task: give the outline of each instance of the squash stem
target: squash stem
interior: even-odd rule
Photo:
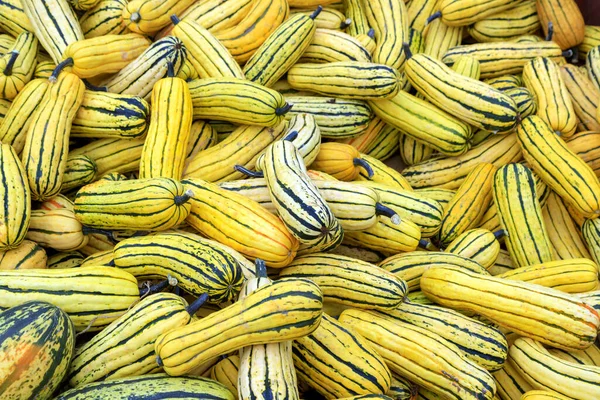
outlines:
[[[368,178],[372,178],[374,174],[374,172],[372,168],[367,161],[357,157],[358,158],[354,158],[353,162],[354,166],[358,166],[361,167],[367,172]]]
[[[12,75],[12,73],[13,67],[16,61],[16,60],[20,53],[18,51],[14,50],[11,53],[9,60],[3,72],[4,76],[8,76]]]

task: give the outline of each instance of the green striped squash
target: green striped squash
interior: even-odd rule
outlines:
[[[71,129],[71,136],[76,137],[133,139],[141,136],[146,132],[150,109],[148,102],[137,96],[104,92],[86,90],[81,104],[74,118]]]
[[[597,344],[593,344],[593,345],[584,350],[578,351],[567,351],[556,349],[549,349],[550,353],[555,356],[569,362],[573,362],[581,365],[600,366],[600,349]]]
[[[383,162],[366,154],[361,154],[360,157],[370,165],[373,172],[373,176],[368,176],[368,174],[365,170],[361,169],[357,180],[362,181],[371,181],[406,190],[412,190],[411,186],[401,173],[395,169],[387,165]]]
[[[538,116],[529,116],[522,121],[517,130],[517,134],[524,157],[539,177],[570,206],[587,218],[593,219],[600,216],[600,183],[593,170],[558,137],[549,125]]]
[[[244,79],[244,75],[241,68],[227,49],[205,26],[187,17],[181,20],[171,11],[170,19],[175,25],[172,31],[173,35],[182,41],[187,51],[186,61],[182,69],[184,74],[187,65],[191,71],[186,77],[180,76],[187,81],[199,78],[210,78],[227,77]]]
[[[310,44],[316,30],[315,17],[302,14],[297,14],[292,16],[277,28],[258,49],[246,63],[243,70],[246,79],[264,86],[270,87],[282,77],[298,60]]]
[[[317,251],[325,251],[334,247],[340,243],[344,234],[340,224],[318,190],[307,175],[304,162],[295,145],[285,140],[275,142],[267,148],[262,167],[267,185],[277,212],[292,234],[302,243]]]
[[[0,250],[7,250],[17,247],[23,240],[28,230],[31,210],[31,205],[30,192],[25,171],[17,155],[12,146],[2,143],[0,146],[0,180],[2,183],[0,186],[0,197],[4,202],[4,206],[0,212],[0,219],[2,222],[2,227],[0,230]]]
[[[496,261],[500,252],[500,244],[498,240],[503,231],[493,233],[486,229],[480,229],[479,228],[465,231],[449,244],[444,251],[466,257],[475,261],[482,265],[486,269],[491,267]]]
[[[488,84],[493,87],[501,91],[506,92],[507,90],[514,89],[518,88],[522,86],[522,80],[521,76],[510,74],[504,75],[484,80],[484,83]],[[465,56],[460,56],[459,59]]]
[[[99,251],[93,254],[86,257],[82,262],[81,266],[114,266],[114,260],[113,249],[103,251]]]
[[[181,182],[194,192],[194,196],[190,201],[193,207],[185,222],[203,236],[215,240],[240,252],[250,259],[262,259],[269,267],[278,268],[286,266],[295,257],[298,246],[298,242],[291,234],[280,219],[262,207],[257,203],[243,196],[221,188],[214,184],[198,179],[186,179]]]
[[[42,246],[52,248],[59,251],[74,251],[86,246],[90,239],[89,235],[84,234],[82,225],[76,218],[72,209],[57,207],[59,208],[38,209],[31,212],[30,224],[26,236],[27,239],[34,241]]]
[[[123,240],[116,245],[114,251],[114,262],[115,266],[135,276],[139,279],[165,279],[170,275],[177,279],[180,288],[195,296],[207,293],[211,302],[219,303],[232,300],[240,291],[244,278],[241,267],[235,258],[227,252],[214,246],[198,235],[181,232],[174,233],[164,233],[142,237],[134,237]]]
[[[56,82],[51,84],[34,114],[33,119],[29,126],[25,145],[21,156],[31,190],[32,199],[43,201],[54,196],[60,192],[64,171],[66,166],[71,123],[83,97],[85,87],[82,81],[75,75],[69,72],[62,72]]]
[[[341,255],[321,253],[317,253],[298,257],[290,264],[280,271],[279,277],[292,277],[309,279],[318,284],[322,291],[325,301],[341,304],[355,308],[368,309],[393,309],[399,306],[404,299],[407,291],[406,283],[395,275],[372,264]]]
[[[267,146],[284,135],[287,123],[285,121],[274,128],[267,127],[243,125],[239,127],[235,127],[233,131],[215,145],[198,153],[186,161],[186,165],[183,178],[197,178],[212,182],[230,181],[242,178],[244,174],[236,170],[234,166],[239,165],[249,169],[254,169],[260,154],[264,152]]]
[[[362,1],[358,0],[344,0],[343,3],[345,11],[345,14],[347,17],[352,19],[352,24],[349,25],[347,29],[348,34],[355,36],[362,34],[367,34],[370,29],[369,23],[366,17]]]
[[[350,99],[371,99],[375,100],[394,97],[399,89],[397,72],[392,68],[386,65],[367,62],[343,61],[324,64],[310,63],[299,63],[293,66],[287,73],[287,79],[292,88],[301,91],[305,90],[327,96]]]
[[[319,180],[313,179],[312,182],[345,232],[356,231],[361,231],[373,226],[377,221],[382,204],[378,202],[378,195],[371,188],[354,183],[334,180]],[[271,198],[266,180],[261,178],[221,183],[222,188],[239,193],[255,201],[272,213],[277,214],[277,209]],[[389,218],[394,216],[385,215]]]
[[[539,202],[537,196],[535,182],[531,170],[520,164],[508,164],[497,171],[494,178],[493,191],[499,219],[502,227],[505,231],[507,236],[505,242],[516,267],[520,267],[548,262],[553,260],[551,243],[546,230]]]
[[[526,42],[504,42],[480,43],[457,46],[447,51],[441,61],[448,65],[452,65],[460,57],[466,55],[476,58],[480,63],[481,75],[481,79],[485,79],[492,78],[508,74],[520,74],[527,62],[537,57],[548,57],[554,61],[559,61],[562,56],[562,51],[558,45],[552,41]]]
[[[435,267],[425,271],[421,279],[421,289],[430,299],[443,306],[477,313],[497,324],[522,336],[533,338],[553,347],[569,350],[585,349],[591,345],[595,340],[600,320],[597,312],[578,297],[528,282],[516,281],[474,273],[465,269],[453,267]]]
[[[201,120],[197,120],[192,122],[190,133],[188,140],[186,158],[186,164],[199,152],[217,144],[217,132],[208,122]]]
[[[193,106],[193,115],[195,119],[213,119],[229,121],[236,124],[274,127],[280,124],[284,117],[291,107],[280,93],[253,82],[237,78],[207,78],[198,79],[188,82]]]
[[[139,179],[159,177],[173,178],[178,180],[182,177],[185,161],[183,156],[186,152],[192,124],[192,105],[190,93],[187,83],[182,79],[174,76],[169,64],[169,71],[166,77],[162,79],[154,85],[152,93],[152,113],[141,157],[139,172]]]
[[[598,264],[600,261],[600,219],[596,218],[597,219],[586,219],[581,229],[581,233],[593,260]]]
[[[12,101],[24,87],[33,77],[36,69],[39,43],[35,35],[30,32],[23,32],[17,36],[15,41],[9,52],[3,54],[0,60],[0,94],[0,98]]]
[[[226,386],[231,393],[233,393],[235,397],[238,397],[238,384],[239,366],[240,360],[238,354],[232,354],[225,358],[221,357],[219,361],[210,369],[210,378],[219,382]],[[209,375],[207,371],[206,375]]]
[[[348,182],[332,180],[313,180],[313,182],[325,200],[342,227],[344,231],[361,231],[372,227],[377,221],[381,206],[377,193],[370,188],[359,185],[353,182]],[[387,218],[392,218],[395,216],[385,213]],[[386,211],[393,212],[391,209]]]
[[[129,377],[88,384],[69,390],[57,396],[54,400],[102,400],[106,399],[117,400],[129,400],[133,398],[140,400],[175,400],[184,398],[193,399],[222,400],[235,400],[233,394],[223,385],[211,379],[196,376],[174,377],[164,373],[146,375],[139,377]]]
[[[49,87],[48,79],[32,79],[19,93],[10,106],[3,119],[0,120],[0,139],[3,143],[11,145],[19,155],[22,151],[25,143],[29,125],[33,119],[34,111],[36,110]],[[1,111],[0,114],[5,114]]]
[[[154,84],[167,74],[167,64],[169,60],[173,64],[174,74],[177,74],[186,56],[186,50],[181,40],[173,36],[168,36],[154,42],[136,59],[115,75],[102,82],[100,86],[105,86],[109,92],[138,96],[147,101],[150,99],[151,94]]]
[[[285,115],[291,117],[297,114],[312,114],[315,118],[316,122],[320,129],[322,136],[326,138],[339,139],[348,138],[357,136],[366,131],[372,116],[371,108],[364,101],[360,100],[340,99],[329,97],[305,96],[285,96],[286,102],[293,104],[293,108]]]
[[[353,330],[343,325],[333,318],[324,313],[318,328],[308,336],[296,339],[293,343],[293,353],[294,365],[299,378],[328,399],[335,399],[373,393],[386,393],[390,389],[391,381],[391,374],[383,358],[371,348],[368,342]]]
[[[386,65],[402,71],[407,56],[402,46],[408,39],[409,26],[407,9],[404,2],[392,2],[384,0],[373,0],[363,3],[364,14],[369,24],[374,30],[375,35],[376,47],[373,53],[373,62]]]
[[[0,376],[0,398],[7,399],[49,399],[60,384],[67,371],[70,362],[75,349],[75,334],[73,324],[65,312],[55,306],[43,301],[29,301],[11,308],[0,313],[0,359],[2,359],[2,372]]]
[[[253,5],[252,0],[241,0],[234,3],[223,2],[220,0],[208,0],[210,1],[195,2],[181,14],[181,19],[186,18],[196,22],[211,32],[217,32],[234,26],[246,16]],[[163,37],[171,32],[173,25],[168,25],[157,34],[157,37]]]
[[[516,106],[510,97],[484,83],[474,79],[460,75],[440,61],[423,54],[416,54],[407,61],[405,72],[413,87],[422,95],[433,104],[462,120],[481,129],[492,131],[507,132],[515,127],[517,113]]]
[[[512,98],[515,103],[517,107],[518,112],[521,118],[525,118],[530,115],[534,114],[537,110],[538,106],[536,102],[536,98],[529,89],[523,87],[519,87],[506,90],[505,93]]]
[[[149,178],[132,180],[118,181],[100,180],[85,186],[78,191],[74,203],[75,216],[83,225],[103,229],[166,230],[183,222],[189,213],[191,206],[188,202],[193,193],[185,192],[181,183],[170,178]]]
[[[574,108],[571,95],[568,91],[559,66],[553,61],[546,57],[539,57],[527,63],[523,70],[522,79],[525,87],[530,90],[534,97],[537,104],[537,110],[536,115],[549,125],[554,132],[560,133],[560,136],[567,138],[573,135],[577,129],[579,120]]]
[[[494,165],[487,163],[480,163],[468,174],[445,209],[437,239],[441,245],[447,246],[467,230],[477,227],[485,212],[489,206],[492,200],[492,186],[496,169]]]
[[[257,178],[253,179],[245,179],[218,183],[220,187],[227,190],[243,195],[255,201],[270,212],[276,214],[277,210],[273,202],[272,202],[268,186],[264,178]]]
[[[468,139],[470,135],[470,129],[468,125],[447,112],[426,101],[401,90],[394,98],[368,102],[377,116],[391,126],[401,131],[412,138],[448,156],[458,156],[468,151]]]
[[[311,114],[295,114],[290,120],[287,129],[288,133],[296,132],[295,137],[290,138],[286,137],[286,140],[290,141],[296,146],[302,157],[306,166],[309,167],[316,158],[319,152],[321,143],[321,134],[320,129],[316,122],[315,117]],[[264,156],[264,152],[257,159],[255,169],[259,172]]]

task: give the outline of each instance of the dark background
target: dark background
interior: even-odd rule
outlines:
[[[600,25],[600,0],[576,0],[584,17],[587,25]]]

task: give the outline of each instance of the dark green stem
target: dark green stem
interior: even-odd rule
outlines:
[[[176,16],[178,15],[173,14],[170,18],[173,24],[176,25],[180,22],[180,19]]]
[[[167,77],[171,78],[175,77],[174,68],[173,62],[171,61],[167,61]]]
[[[115,237],[113,232],[111,231],[94,228],[89,227],[87,226],[83,226],[82,229],[82,233],[85,235],[96,234],[100,234],[106,236],[109,240],[115,244],[119,242],[117,240]]]
[[[140,290],[140,297],[144,296],[157,293],[160,292],[170,285],[170,283],[168,279],[165,280],[160,282],[156,284],[149,287],[145,287]]]
[[[427,250],[429,250],[432,243],[429,241],[424,239],[420,239],[418,243],[418,247]]]
[[[74,62],[73,58],[69,57],[58,64],[53,71],[49,79],[52,82],[56,82],[57,79],[59,75],[62,71],[63,69],[74,64]]]
[[[493,233],[496,239],[499,240],[506,236],[506,231],[503,229],[499,229],[501,230],[496,231]]]
[[[410,50],[410,45],[407,43],[403,43],[402,46],[405,53],[406,57],[407,60],[411,58],[412,58],[413,55],[411,49]]]
[[[374,174],[374,172],[370,165],[366,161],[362,159],[357,157],[358,158],[354,158],[353,163],[354,166],[358,166],[361,167],[367,172],[368,178],[372,178]]]
[[[278,116],[282,116],[286,114],[292,109],[293,105],[286,102],[286,104],[282,107],[278,108],[275,110],[275,114]]]
[[[310,15],[310,18],[314,20],[321,12],[323,9],[323,7],[319,5],[315,11]]]
[[[258,278],[266,278],[267,276],[267,272],[266,265],[264,261],[265,260],[259,259],[257,258],[256,260],[255,258],[256,276]]]
[[[401,220],[400,216],[393,210],[390,208],[386,206],[381,203],[377,202],[376,205],[376,214],[385,216],[391,219],[391,222],[395,225],[396,225],[400,224]]]
[[[4,76],[8,76],[12,75],[12,70],[18,56],[19,56],[19,52],[15,50],[14,49],[11,53],[10,58],[3,72]]]
[[[352,20],[351,18],[347,18],[347,19],[341,22],[339,29],[343,30],[345,29],[352,24]]]
[[[108,90],[106,87],[102,86],[96,86],[92,84],[86,79],[82,79],[82,81],[87,89],[93,91],[103,92],[107,92]]]
[[[429,17],[427,18],[426,23],[428,24],[435,20],[436,19],[440,18],[442,15],[441,11],[437,11]]]
[[[562,56],[566,58],[571,58],[573,55],[573,50],[571,49],[567,49],[562,52]]]
[[[287,141],[291,141],[289,142],[296,140],[298,136],[298,131],[292,131],[283,138],[283,140]]]
[[[206,293],[204,293],[201,295],[193,302],[186,308],[186,310],[190,315],[194,315],[206,302],[210,296]]]
[[[575,46],[568,50],[571,50],[573,54],[571,58],[571,63],[578,64],[579,62],[579,51],[577,46]]]
[[[180,206],[184,204],[188,201],[193,197],[193,193],[192,190],[189,189],[185,191],[183,195],[179,196],[175,196],[174,201],[177,206]]]
[[[260,178],[264,177],[264,173],[259,171],[252,171],[240,165],[234,165],[234,170],[243,174],[249,177],[256,178]]]
[[[554,31],[554,29],[552,21],[549,21],[548,24],[548,32],[545,39],[547,41],[551,41],[553,37]]]
[[[371,27],[367,33],[367,37],[368,36],[373,39],[375,36],[375,30],[372,28]]]
[[[133,12],[130,17],[130,21],[134,23],[138,23],[141,19],[141,14],[140,16],[139,12]]]

